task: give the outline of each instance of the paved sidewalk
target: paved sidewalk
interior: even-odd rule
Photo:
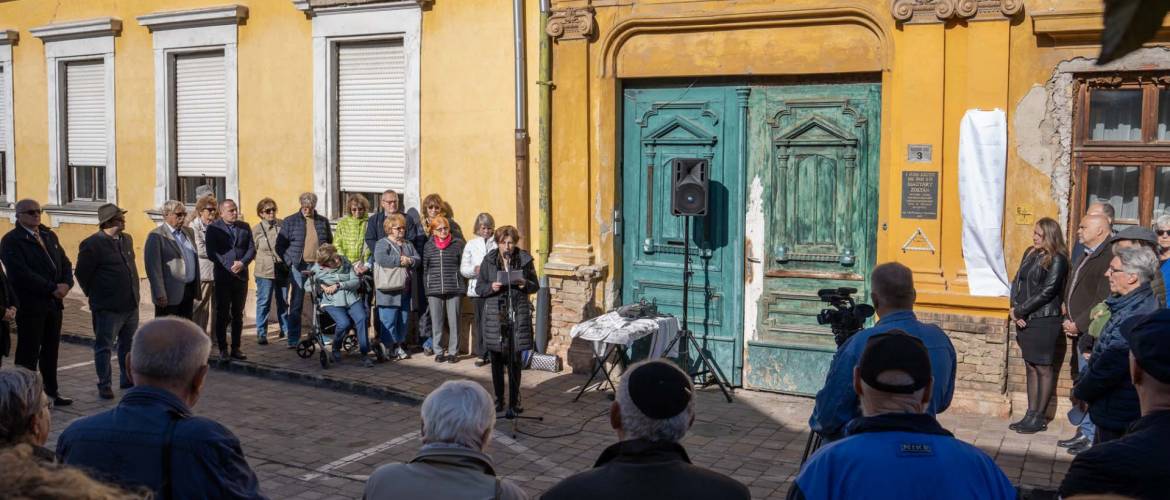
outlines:
[[[750,486],[755,498],[783,498],[797,467],[807,439],[807,420],[812,408],[812,399],[743,390],[736,391],[734,404],[725,403],[716,387],[698,391],[696,424],[684,443],[695,462],[734,477]],[[412,359],[363,368],[358,355],[346,356],[342,362],[322,371],[317,358],[301,359],[280,340],[266,346],[256,345],[253,326],[245,327],[244,350],[250,359],[232,364],[231,371],[251,373],[379,397],[413,405],[445,380],[464,378],[474,380],[491,390],[489,367],[475,367],[472,359],[466,358],[457,364],[435,363],[432,358],[417,355]],[[525,415],[544,415],[545,422],[520,424],[532,434],[550,435],[585,429],[571,438],[529,440],[525,460],[542,464],[543,473],[525,470],[517,473],[530,492],[542,491],[562,476],[589,468],[602,448],[614,440],[602,415],[610,404],[605,394],[590,391],[576,403],[571,402],[576,391],[588,378],[582,375],[525,370],[523,380]],[[1075,430],[1060,418],[1052,422],[1048,431],[1027,436],[1008,431],[1008,420],[949,411],[940,417],[941,422],[959,438],[978,446],[994,458],[1010,479],[1027,494],[1035,490],[1039,497],[1056,489],[1072,458],[1054,442],[1072,435]],[[75,340],[93,337],[85,302],[69,297],[66,304],[64,333]],[[348,469],[362,466],[350,464],[340,468],[340,473],[369,474]],[[283,415],[255,415],[256,419],[285,420]],[[149,319],[151,311],[144,311],[143,321]]]

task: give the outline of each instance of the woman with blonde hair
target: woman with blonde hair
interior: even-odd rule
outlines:
[[[199,264],[200,283],[194,303],[193,321],[209,334],[213,331],[213,324],[216,313],[214,298],[214,269],[212,260],[208,257],[206,242],[207,230],[213,222],[218,219],[218,202],[214,195],[205,195],[196,202],[194,213],[190,215],[191,219],[190,226],[195,234],[195,243]]]
[[[370,205],[368,199],[363,195],[355,193],[349,195],[346,202],[347,211],[345,216],[338,220],[334,236],[334,243],[339,253],[352,263],[359,274],[365,272],[365,265],[370,253],[364,239],[369,218],[369,211]]]
[[[415,236],[412,242],[419,255],[424,255],[427,243],[432,237],[432,219],[441,216],[445,217],[447,226],[450,234],[462,240],[463,235],[458,224],[454,222],[450,205],[437,193],[431,193],[423,199],[422,229]],[[425,354],[429,356],[433,354],[433,340],[432,323],[429,312],[429,303],[425,280],[421,274],[421,268],[416,275],[416,284],[412,292],[416,311],[419,316],[419,333],[420,339],[425,338],[422,345]]]
[[[456,363],[458,359],[458,320],[460,306],[464,292],[459,271],[464,244],[462,239],[451,234],[451,227],[447,218],[441,215],[436,215],[429,220],[431,237],[427,241],[422,255],[423,261],[423,272],[433,337],[433,347],[436,362]],[[448,345],[443,347],[444,325],[449,329]]]
[[[407,317],[411,304],[411,282],[410,275],[414,269],[421,267],[421,258],[413,246],[405,238],[408,224],[405,215],[398,213],[393,213],[386,216],[383,224],[386,237],[378,240],[373,253],[371,266],[375,268],[375,282],[379,272],[391,272],[395,269],[405,268],[406,278],[402,288],[397,290],[375,290],[376,311],[380,321],[376,322],[380,341],[390,356],[401,360],[411,358],[405,347],[405,338]]]
[[[1033,245],[1025,252],[1012,285],[1010,318],[1016,329],[1016,339],[1026,366],[1028,407],[1023,419],[1009,425],[1009,428],[1023,434],[1035,433],[1047,428],[1047,410],[1056,387],[1056,365],[1059,354],[1065,350],[1062,332],[1062,309],[1064,285],[1069,268],[1068,253],[1060,226],[1055,220],[1045,217],[1035,223],[1032,236]]]
[[[335,362],[341,362],[341,347],[346,334],[351,327],[356,334],[365,367],[372,367],[373,363],[368,356],[370,349],[367,327],[367,309],[366,304],[359,292],[360,280],[349,261],[339,253],[334,245],[326,243],[319,246],[316,255],[316,262],[311,269],[317,286],[322,293],[320,303],[325,312],[335,321],[332,346],[332,355]]]
[[[3,498],[26,499],[65,500],[135,500],[152,498],[147,492],[139,493],[128,492],[117,487],[97,481],[78,469],[43,460],[38,456],[36,451],[27,444],[23,444],[11,448],[0,450],[0,486]]]

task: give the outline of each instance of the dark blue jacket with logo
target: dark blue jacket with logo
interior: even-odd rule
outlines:
[[[1144,285],[1123,296],[1112,296],[1104,301],[1110,310],[1111,315],[1094,346],[1087,368],[1078,379],[1073,391],[1073,396],[1089,404],[1090,417],[1095,425],[1117,432],[1122,432],[1141,415],[1137,392],[1131,380],[1129,370],[1129,346],[1120,331],[1120,325],[1127,319],[1152,312],[1159,308],[1159,303],[1155,297],[1149,284]]]
[[[992,459],[976,447],[955,438],[928,414],[884,414],[871,417],[859,417],[850,422],[846,429],[847,437],[821,448],[805,465],[789,490],[788,499],[896,499],[900,500],[927,499],[1015,499],[1017,491]]]
[[[95,477],[128,488],[144,487],[154,492],[157,498],[192,499],[262,499],[257,479],[245,459],[239,441],[227,428],[212,420],[193,415],[188,407],[172,393],[154,387],[138,386],[125,392],[118,406],[105,412],[77,420],[64,431],[58,441],[56,453],[64,463],[83,469]],[[171,483],[171,496],[162,491],[167,461],[164,451],[169,429],[171,435],[169,460]]]

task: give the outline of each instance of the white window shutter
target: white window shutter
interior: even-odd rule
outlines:
[[[5,151],[7,142],[6,127],[7,120],[5,92],[7,75],[4,70],[1,64],[0,66],[0,151]],[[4,182],[4,180],[0,178],[0,182]]]
[[[225,93],[225,65],[223,52],[211,52],[176,56],[174,62],[174,77],[175,157],[177,176],[227,177],[227,115]]]
[[[66,143],[68,164],[72,166],[107,166],[107,132],[105,82],[105,65],[102,60],[70,63],[66,64]]]
[[[404,47],[401,40],[338,45],[337,65],[337,157],[341,191],[379,193],[388,188],[402,192],[406,186],[406,75]]]

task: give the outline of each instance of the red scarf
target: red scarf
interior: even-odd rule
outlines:
[[[446,239],[441,239],[435,235],[434,240],[437,247],[441,250],[445,250],[452,243],[453,239],[452,235],[449,234]]]

